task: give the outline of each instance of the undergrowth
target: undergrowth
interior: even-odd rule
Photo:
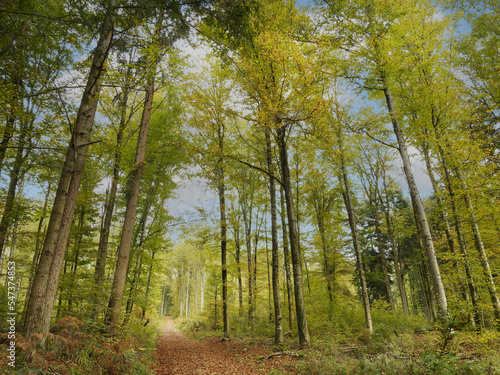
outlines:
[[[500,374],[500,333],[492,329],[478,333],[466,325],[460,325],[459,329],[451,330],[451,325],[457,326],[452,320],[449,326],[430,325],[424,318],[417,316],[405,317],[401,314],[394,314],[388,305],[383,302],[373,303],[372,312],[374,331],[371,335],[364,327],[364,314],[359,305],[346,303],[327,306],[308,316],[309,331],[311,338],[311,348],[301,352],[302,356],[290,369],[291,373],[309,375],[338,374],[356,374],[417,375],[438,374],[447,375],[462,374],[467,375]],[[254,327],[250,327],[246,317],[232,316],[230,321],[231,337],[241,339],[253,344],[273,346],[273,324],[269,322],[268,316],[262,314],[256,316]],[[196,339],[212,336],[222,337],[221,326],[214,327],[214,320],[206,316],[190,320],[181,319],[177,320],[178,326],[184,334]],[[298,351],[296,327],[287,327],[287,320],[283,319],[283,328],[286,333],[284,346],[275,350],[281,349]]]
[[[4,361],[0,362],[0,368],[4,369],[5,374],[29,375],[34,374],[86,375],[91,374],[130,375],[146,375],[153,374],[154,353],[158,330],[154,323],[144,326],[144,322],[137,319],[131,319],[113,338],[103,334],[105,328],[97,323],[86,324],[75,317],[67,316],[57,322],[49,334],[42,341],[42,335],[35,335],[28,340],[20,335],[16,336],[16,366],[13,370]],[[0,338],[0,351],[5,352],[6,338],[4,334]]]

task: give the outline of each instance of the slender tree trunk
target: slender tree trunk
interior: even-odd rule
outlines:
[[[134,163],[135,169],[128,183],[127,192],[128,197],[118,254],[111,295],[108,305],[108,310],[106,313],[105,323],[108,327],[108,334],[115,334],[118,323],[126,279],[134,226],[139,195],[139,191],[143,173],[150,119],[151,116],[154,92],[154,77],[156,73],[156,64],[149,73],[144,105],[138,139]]]
[[[14,222],[12,226],[12,229],[10,245],[10,249],[8,257],[9,259],[13,259],[14,255],[14,251],[16,246],[18,230],[19,219],[19,215],[14,216]],[[5,282],[4,284],[5,290],[8,290],[9,281],[9,275],[7,271],[6,273]],[[2,263],[0,260],[0,271],[2,268]],[[15,299],[17,302],[18,295],[17,293]]]
[[[243,286],[242,281],[241,258],[241,246],[239,232],[239,223],[235,225],[234,233],[235,246],[236,250],[235,251],[237,268],[238,290],[239,312],[240,317],[243,312]],[[201,291],[203,294],[203,287]]]
[[[118,187],[119,177],[119,173],[121,166],[122,151],[121,150],[123,139],[123,133],[127,124],[126,113],[128,98],[128,90],[124,89],[124,97],[121,102],[121,117],[116,139],[116,146],[114,158],[113,173],[109,197],[105,205],[105,212],[104,219],[100,234],[98,252],[98,256],[95,269],[95,285],[102,285],[104,279],[107,255],[110,231]]]
[[[70,268],[71,273],[70,277],[71,279],[70,284],[68,290],[68,313],[72,313],[73,296],[76,278],[76,274],[78,265],[80,250],[84,234],[85,207],[81,205],[80,210],[80,215],[78,225],[78,230],[74,248],[75,252],[73,263]]]
[[[254,288],[253,293],[253,300],[252,304],[255,312],[256,311],[257,303],[257,264],[258,257],[257,259],[258,249],[258,242],[260,238],[260,229],[262,228],[262,224],[265,213],[263,211],[263,214],[260,225],[258,225],[258,216],[259,212],[257,210],[255,220],[256,223],[255,228],[254,239],[253,262],[252,275]]]
[[[460,183],[464,193],[463,197],[469,216],[469,220],[473,235],[474,244],[480,256],[480,260],[487,286],[490,296],[495,318],[495,324],[498,330],[500,330],[500,301],[493,276],[491,270],[488,258],[481,235],[474,209],[465,181],[462,176],[459,168],[455,169],[456,176]]]
[[[440,155],[441,164],[444,171],[444,182],[450,198],[450,204],[452,211],[453,219],[461,256],[465,271],[469,293],[473,307],[473,323],[476,327],[480,327],[480,321],[478,303],[478,299],[475,284],[470,266],[467,245],[463,236],[459,217],[456,205],[456,198],[447,167],[444,162],[443,155]],[[423,150],[424,157],[429,176],[435,193],[442,220],[445,225],[445,230],[449,247],[452,254],[455,254],[455,246],[449,225],[443,208],[443,204],[437,190],[438,188],[434,175],[430,159],[428,148],[424,146]],[[457,262],[454,263],[457,270],[457,276],[461,279],[460,270]]]
[[[218,314],[218,305],[217,301],[218,297],[218,289],[216,284],[215,288],[214,303],[214,325],[213,329],[216,330],[217,330]]]
[[[427,280],[425,276],[425,267],[421,266],[419,267],[418,268],[418,274],[420,283],[422,308],[425,316],[426,316],[429,321],[433,321],[433,316],[431,307],[430,306],[431,303],[430,298],[428,291],[429,291]]]
[[[338,144],[340,153],[341,165],[341,176],[339,176],[344,186],[343,198],[348,216],[352,239],[358,267],[358,273],[361,285],[361,289],[365,318],[366,327],[369,333],[373,333],[373,329],[370,306],[367,289],[363,263],[362,260],[362,256],[359,241],[356,221],[349,183],[348,179],[343,146],[342,135],[340,128],[339,127],[338,136]]]
[[[303,251],[302,250],[301,245],[300,218],[300,205],[299,172],[299,167],[298,146],[297,142],[297,149],[295,157],[294,156],[295,162],[295,191],[296,197],[295,201],[296,207],[297,235],[297,239],[299,248],[299,252],[301,255],[301,265],[303,262],[305,273],[305,279],[307,287],[308,293],[311,294],[311,288],[310,283],[309,270],[307,260]]]
[[[280,300],[279,277],[279,264],[278,235],[277,212],[277,208],[275,182],[274,177],[269,177],[270,202],[271,224],[272,258],[272,286],[274,306],[275,326],[275,332],[274,339],[275,345],[279,346],[283,344],[282,312]],[[265,131],[266,143],[266,155],[267,167],[270,173],[274,175],[275,169],[272,157],[272,150],[270,134],[270,131],[267,127]]]
[[[7,231],[11,223],[12,219],[15,200],[17,187],[21,173],[21,169],[24,159],[25,161],[24,153],[27,134],[26,129],[20,131],[21,132],[12,169],[10,173],[10,180],[2,216],[0,223],[0,257],[1,257],[4,249],[7,235]]]
[[[153,273],[153,264],[155,253],[154,249],[151,252],[151,260],[149,266],[147,277],[146,287],[145,292],[145,304],[143,308],[142,309],[141,319],[143,320],[145,317],[148,304],[149,293],[150,291],[151,280]]]
[[[95,49],[93,62],[87,83],[76,119],[59,182],[40,260],[34,280],[26,322],[26,336],[30,337],[35,333],[48,334],[57,287],[68,240],[70,226],[76,202],[76,196],[78,192],[97,107],[97,96],[99,88],[99,79],[106,61],[113,33],[116,0],[110,0],[103,25],[100,38]]]
[[[293,285],[292,274],[290,268],[290,254],[288,243],[288,238],[287,225],[285,215],[285,205],[284,192],[283,188],[280,189],[281,213],[281,219],[283,235],[284,266],[285,270],[286,282],[287,295],[288,315],[288,321],[290,333],[292,331],[293,323],[293,296],[292,283]]]
[[[42,235],[43,223],[46,217],[50,194],[51,193],[52,181],[49,181],[48,184],[43,207],[42,214],[39,220],[36,236],[35,243],[35,251],[32,262],[30,268],[30,274],[27,287],[26,298],[23,309],[22,318],[22,326],[26,325],[27,310],[28,308],[31,295],[32,284],[39,261],[41,253],[41,248],[40,243]]]
[[[393,125],[393,129],[398,142],[398,149],[402,159],[403,167],[410,192],[411,199],[415,210],[415,215],[419,224],[422,242],[426,251],[428,261],[436,299],[438,304],[439,316],[444,321],[449,319],[446,294],[443,284],[435,251],[431,233],[426,215],[411,168],[410,160],[408,154],[405,140],[393,105],[392,96],[387,86],[383,89],[385,97],[388,111]],[[386,84],[384,75],[382,78],[383,84]]]
[[[218,184],[219,207],[220,213],[220,226],[221,240],[220,241],[221,251],[222,287],[223,317],[223,328],[224,338],[229,338],[229,327],[228,304],[227,272],[227,224],[226,215],[225,192],[225,175],[223,159],[221,157],[218,162],[217,170]],[[219,149],[222,155],[223,153],[223,136],[219,128]]]
[[[399,262],[399,253],[392,228],[392,224],[390,218],[390,208],[388,196],[387,188],[384,178],[385,198],[385,219],[388,233],[394,258],[394,266],[398,288],[400,293],[404,316],[409,317],[409,309],[405,286],[404,283]],[[380,194],[380,200],[383,207],[382,197]]]
[[[303,281],[301,265],[301,257],[298,239],[296,216],[294,210],[293,193],[291,183],[286,140],[286,130],[287,126],[283,123],[279,123],[277,129],[277,143],[279,151],[280,166],[286,206],[291,251],[293,275],[294,275],[294,286],[295,302],[297,321],[299,340],[299,344],[302,349],[310,346],[310,342],[305,308],[303,289]]]
[[[254,322],[254,318],[253,291],[253,271],[252,258],[251,235],[251,206],[249,211],[247,199],[248,199],[245,193],[245,183],[243,186],[243,215],[245,226],[245,240],[247,252],[248,278],[248,318],[250,327],[253,329]]]
[[[190,282],[190,277],[191,273],[190,269],[190,265],[188,262],[187,277],[186,289],[185,298],[186,296],[185,303],[185,316],[187,320],[189,318],[190,304],[189,306],[190,300],[189,302]]]
[[[390,304],[393,312],[396,312],[396,308],[393,297],[392,293],[390,280],[385,251],[383,247],[382,234],[380,227],[379,216],[379,208],[377,196],[378,192],[378,187],[375,187],[374,197],[372,202],[374,209],[375,235],[376,234],[378,248],[383,269],[388,301]]]
[[[325,226],[322,214],[320,214],[318,206],[316,217],[318,225],[318,229],[320,236],[322,246],[323,258],[323,272],[326,280],[327,286],[328,295],[330,303],[333,303],[333,279],[335,276],[332,271],[330,267],[329,256],[329,247],[327,243]]]
[[[135,237],[132,241],[136,251],[136,259],[135,266],[133,270],[133,276],[130,285],[126,308],[126,314],[125,323],[132,312],[134,302],[134,297],[141,274],[142,266],[142,257],[144,249],[144,245],[146,228],[146,223],[148,219],[152,203],[156,190],[155,186],[156,181],[154,181],[145,198],[145,205],[140,217],[138,229],[139,233],[135,233]],[[139,240],[137,242],[137,235],[139,236]]]
[[[15,125],[17,118],[16,112],[22,107],[22,102],[20,101],[21,93],[22,81],[17,70],[14,75],[12,83],[16,87],[14,95],[12,99],[11,111],[6,120],[3,134],[2,139],[0,142],[0,174],[2,173],[3,165],[8,147],[10,141],[14,133]],[[15,69],[18,70],[18,63],[15,63],[16,65]]]
[[[271,266],[269,254],[268,238],[267,231],[267,218],[266,216],[265,231],[265,237],[266,259],[267,277],[268,289],[268,304],[269,318],[269,322],[273,322],[273,317],[272,296],[271,275]]]

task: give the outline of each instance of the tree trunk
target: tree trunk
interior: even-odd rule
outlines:
[[[18,182],[21,174],[21,168],[25,159],[24,152],[27,133],[26,129],[22,129],[21,132],[14,162],[10,175],[10,180],[2,216],[0,223],[0,258],[2,255],[7,235],[7,231],[11,222]]]
[[[98,102],[99,80],[107,57],[113,34],[116,0],[110,0],[104,21],[99,41],[96,46],[92,65],[76,119],[59,182],[40,260],[35,277],[26,322],[26,336],[30,337],[35,333],[47,334],[49,330],[56,291],[68,240],[70,226],[76,202],[76,196],[78,192]]]
[[[227,225],[226,214],[225,191],[225,175],[223,159],[221,157],[218,162],[217,171],[220,218],[220,228],[221,238],[220,242],[221,250],[222,291],[223,313],[223,328],[224,338],[229,338],[229,327],[228,304],[227,272]],[[221,129],[218,130],[219,136],[219,149],[222,155],[223,153],[223,137]]]
[[[77,270],[78,266],[79,255],[84,233],[85,208],[85,207],[81,205],[80,210],[80,215],[78,225],[78,230],[74,248],[75,252],[73,263],[70,268],[71,273],[70,278],[70,284],[68,290],[68,313],[70,314],[72,313],[73,295],[75,285],[76,275]]]
[[[473,307],[473,323],[476,327],[480,327],[480,322],[478,301],[475,284],[470,266],[467,245],[463,236],[459,217],[456,205],[456,199],[448,169],[444,162],[443,155],[440,155],[441,165],[444,172],[444,183],[449,195],[455,230],[457,237],[460,252],[465,271],[469,293]],[[428,148],[424,146],[423,151],[425,161],[428,173],[433,187],[440,212],[441,219],[445,225],[445,231],[450,251],[455,255],[455,246],[449,225],[444,211],[443,204],[439,196],[437,183],[436,183],[430,159]],[[461,278],[458,262],[454,262],[457,270],[457,276]]]
[[[124,89],[124,97],[121,102],[121,117],[116,139],[116,146],[114,158],[113,173],[109,197],[105,205],[105,214],[103,224],[101,228],[98,249],[98,256],[95,269],[95,283],[97,286],[102,285],[104,279],[110,231],[118,187],[119,177],[119,173],[121,166],[122,153],[121,148],[123,140],[123,133],[127,124],[126,113],[128,98],[128,89]]]
[[[266,259],[267,276],[268,290],[268,304],[269,318],[269,322],[273,322],[272,292],[271,279],[271,264],[269,256],[268,236],[267,233],[268,233],[267,228],[267,216],[265,220],[266,221],[265,226],[265,237]]]
[[[316,217],[318,225],[318,230],[320,237],[322,247],[323,257],[323,271],[327,285],[328,296],[330,303],[333,303],[333,279],[335,276],[330,267],[329,260],[329,247],[327,243],[325,226],[324,223],[323,216],[320,212],[318,206],[317,208]]]
[[[388,303],[389,302],[394,313],[396,309],[392,293],[390,280],[385,251],[383,247],[382,234],[380,227],[379,216],[379,208],[377,196],[379,192],[378,191],[378,187],[375,187],[373,202],[374,212],[375,232],[377,240],[377,243],[382,265],[384,274],[384,279],[386,287]]]
[[[310,346],[310,342],[306,316],[303,289],[303,281],[301,265],[301,257],[298,239],[296,217],[294,210],[293,193],[291,183],[286,140],[286,130],[287,126],[283,123],[279,123],[277,129],[277,143],[279,151],[280,166],[286,206],[292,262],[292,266],[294,278],[294,286],[295,302],[297,321],[299,340],[299,344],[302,349]]]
[[[26,295],[26,299],[24,304],[22,316],[22,326],[26,325],[27,310],[28,308],[31,295],[32,284],[39,261],[41,253],[40,241],[42,236],[43,223],[46,217],[49,199],[52,185],[52,181],[49,181],[48,184],[43,207],[42,214],[39,220],[36,236],[35,243],[35,252],[33,255],[33,259],[30,268],[30,272],[27,289]]]
[[[287,225],[285,215],[285,206],[284,191],[282,186],[280,190],[281,212],[281,219],[283,235],[284,266],[285,270],[286,283],[287,295],[288,315],[288,319],[289,329],[291,332],[293,325],[293,304],[294,306],[293,297],[292,285],[293,283],[292,276],[290,268],[290,254],[288,243],[288,238]]]
[[[14,133],[15,125],[17,117],[16,112],[23,106],[21,100],[21,93],[22,81],[17,70],[14,75],[12,83],[16,88],[15,92],[12,99],[11,111],[6,120],[3,134],[2,139],[0,142],[0,175],[1,175],[5,158],[9,143]],[[15,69],[18,70],[17,62]],[[19,137],[23,136],[22,131]]]
[[[433,320],[432,308],[431,310],[430,304],[431,302],[428,293],[429,289],[428,287],[427,278],[425,275],[425,267],[421,265],[418,269],[418,274],[420,283],[421,293],[422,310],[429,321]]]
[[[151,280],[153,273],[153,264],[155,253],[154,249],[151,252],[151,259],[148,271],[146,286],[145,293],[145,304],[143,308],[142,309],[141,319],[145,318],[149,295],[150,290]]]
[[[388,233],[394,258],[394,267],[396,275],[396,280],[397,282],[403,309],[404,316],[409,317],[409,309],[405,286],[404,283],[399,262],[399,253],[392,228],[392,224],[390,218],[390,208],[388,196],[387,187],[384,178],[385,200],[385,217],[387,228]],[[383,207],[382,197],[380,194],[380,200]]]
[[[343,198],[348,216],[352,239],[358,267],[358,273],[361,285],[361,289],[365,318],[366,327],[369,333],[373,333],[373,329],[370,306],[367,289],[361,251],[359,241],[356,221],[347,173],[342,138],[342,134],[339,127],[338,134],[338,144],[340,153],[341,165],[341,176],[339,176],[344,186]]]
[[[245,193],[245,184],[243,184],[243,215],[245,227],[245,240],[247,252],[248,278],[248,318],[250,327],[253,329],[255,312],[253,302],[253,271],[252,258],[251,235],[251,228],[252,206],[249,210],[247,199],[248,201],[248,198]]]
[[[272,258],[272,286],[274,306],[274,314],[275,332],[274,339],[275,345],[279,346],[283,344],[282,313],[280,300],[279,277],[279,259],[278,240],[277,209],[276,196],[275,181],[273,177],[269,177],[270,202],[271,224]],[[272,176],[275,171],[274,165],[272,159],[272,150],[270,134],[270,130],[266,127],[265,131],[266,143],[266,158],[268,170]]]
[[[135,233],[135,237],[132,241],[136,250],[136,263],[133,272],[133,276],[130,284],[129,293],[126,306],[126,315],[125,322],[132,312],[134,301],[134,295],[140,278],[142,267],[142,257],[144,249],[144,245],[146,228],[146,223],[148,219],[151,207],[151,204],[156,191],[156,181],[154,181],[145,198],[145,204],[144,209],[141,214],[141,217],[139,221],[138,232],[139,239],[137,242],[137,232]]]
[[[398,142],[398,149],[402,159],[403,167],[410,192],[411,199],[415,210],[415,215],[419,224],[422,242],[426,251],[428,261],[436,299],[438,304],[439,316],[443,321],[447,321],[449,317],[448,312],[446,293],[443,285],[438,263],[431,234],[426,215],[411,168],[410,160],[408,154],[405,140],[394,108],[391,94],[386,85],[383,90],[385,97],[388,111],[393,125],[393,129]],[[383,84],[386,84],[385,77],[382,77]]]
[[[127,194],[128,197],[121,237],[119,246],[116,266],[111,295],[108,305],[108,310],[106,313],[105,323],[108,327],[108,334],[115,334],[118,323],[126,279],[134,226],[139,195],[139,191],[143,173],[150,119],[151,116],[154,92],[154,76],[156,72],[156,64],[152,69],[149,76],[141,122],[134,163],[135,169],[130,180],[128,181]]]
[[[239,312],[240,317],[243,312],[243,286],[242,281],[241,258],[241,246],[239,232],[239,223],[237,223],[234,229],[235,251],[237,268],[238,290]],[[203,287],[200,292],[203,293]]]
[[[469,215],[469,220],[473,235],[475,247],[479,254],[480,260],[491,301],[494,313],[495,320],[495,324],[498,330],[500,330],[500,300],[497,292],[496,285],[491,270],[487,254],[481,236],[473,205],[468,192],[468,188],[462,176],[459,168],[455,169],[456,176],[459,181],[464,192],[463,196]]]

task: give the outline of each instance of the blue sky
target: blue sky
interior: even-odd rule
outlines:
[[[297,0],[296,3],[297,6],[301,6],[314,5],[314,1],[310,0]]]

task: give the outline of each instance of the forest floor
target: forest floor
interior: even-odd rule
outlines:
[[[233,339],[224,342],[219,338],[211,337],[197,341],[183,336],[177,329],[172,319],[167,316],[163,328],[163,334],[159,339],[156,351],[157,368],[156,366],[156,375],[185,375],[196,374],[205,375],[218,374],[251,375],[274,374],[295,374],[292,370],[293,363],[297,359],[287,355],[269,356],[273,353],[272,348],[263,346],[247,345],[243,342]]]

